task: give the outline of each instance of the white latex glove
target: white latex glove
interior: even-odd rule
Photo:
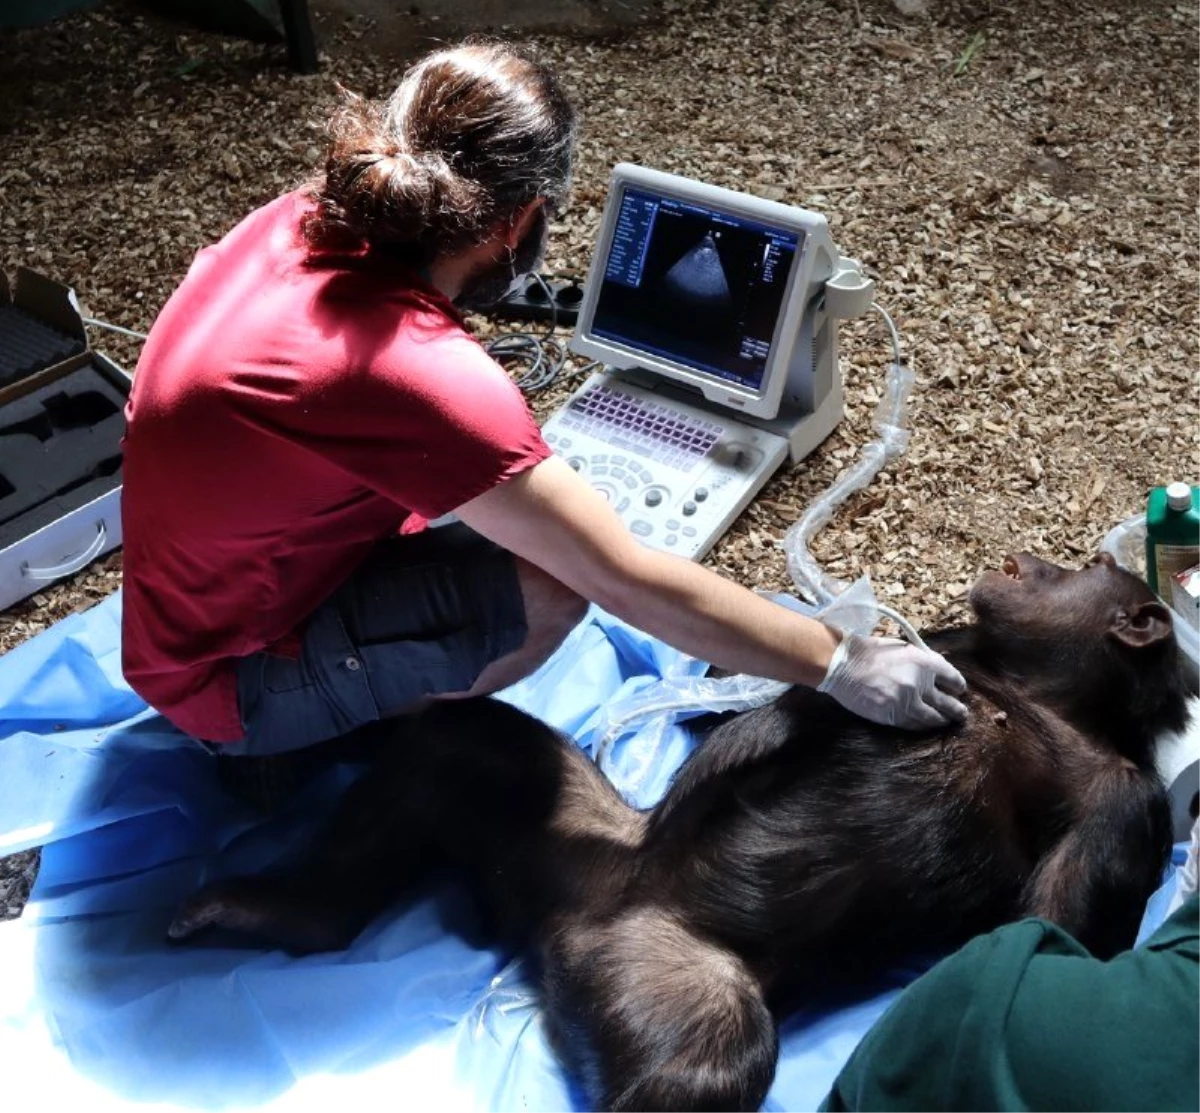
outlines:
[[[913,730],[933,728],[967,718],[967,709],[955,696],[965,693],[967,685],[961,674],[940,655],[895,638],[864,637],[847,632],[837,647],[818,691],[828,694],[849,710],[864,718],[881,724]]]

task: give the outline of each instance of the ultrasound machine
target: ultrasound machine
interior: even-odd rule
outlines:
[[[820,214],[630,164],[616,166],[570,348],[602,365],[542,427],[546,441],[597,489],[645,544],[697,560],[702,558],[786,458],[799,463],[831,433],[844,414],[837,362],[837,320],[867,311],[873,300],[873,284],[852,260],[840,257]]]

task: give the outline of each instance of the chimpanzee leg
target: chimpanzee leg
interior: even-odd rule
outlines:
[[[431,788],[421,778],[422,758],[412,745],[430,740],[396,737],[397,750],[381,757],[347,792],[323,831],[318,835],[307,859],[291,874],[278,877],[244,877],[215,882],[184,902],[167,931],[171,939],[184,940],[206,927],[221,927],[266,939],[296,953],[343,948],[396,897],[423,878],[438,861],[436,832],[431,829],[427,796]]]
[[[181,905],[168,928],[168,938],[177,941],[187,940],[207,928],[218,927],[267,940],[295,955],[341,949],[349,945],[370,919],[359,907],[325,902],[306,885],[294,892],[288,879],[241,877],[218,882],[204,888]]]
[[[756,977],[738,956],[689,930],[681,921],[662,909],[643,905],[606,922],[582,917],[560,920],[546,936],[542,950],[547,1016],[552,1038],[601,1108],[613,1110],[758,1110],[774,1076],[778,1052],[777,1030]]]
[[[203,927],[215,925],[248,932],[300,951],[345,946],[376,914],[438,864],[447,862],[486,880],[497,879],[503,891],[523,892],[517,880],[528,875],[536,880],[545,871],[539,862],[525,861],[535,840],[556,813],[569,759],[585,760],[544,724],[506,704],[485,698],[446,702],[416,716],[391,720],[374,726],[373,759],[365,774],[351,787],[305,863],[289,877],[217,883],[186,902],[169,931],[173,938],[186,938]],[[479,884],[482,896],[493,886]]]

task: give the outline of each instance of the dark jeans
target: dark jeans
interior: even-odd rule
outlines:
[[[264,756],[311,746],[399,712],[428,696],[469,690],[487,664],[521,647],[528,631],[514,557],[461,524],[456,523],[385,541],[313,615],[305,630],[301,655],[295,660],[262,652],[242,660],[238,672],[239,706],[246,733],[244,741],[212,748],[230,756]]]

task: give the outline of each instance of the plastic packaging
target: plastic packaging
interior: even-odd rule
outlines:
[[[1173,914],[1189,897],[1200,889],[1200,818],[1192,824],[1185,861],[1177,873],[1177,887],[1175,895],[1171,900],[1167,910],[1168,915]]]
[[[885,382],[885,391],[873,424],[880,437],[864,447],[857,461],[842,473],[828,490],[817,496],[807,510],[785,535],[784,546],[789,574],[799,589],[820,604],[830,600],[844,591],[847,586],[824,572],[809,551],[808,544],[818,531],[831,520],[834,512],[851,495],[869,484],[886,463],[903,455],[908,443],[907,401],[914,379],[912,371],[898,362],[889,366]]]

